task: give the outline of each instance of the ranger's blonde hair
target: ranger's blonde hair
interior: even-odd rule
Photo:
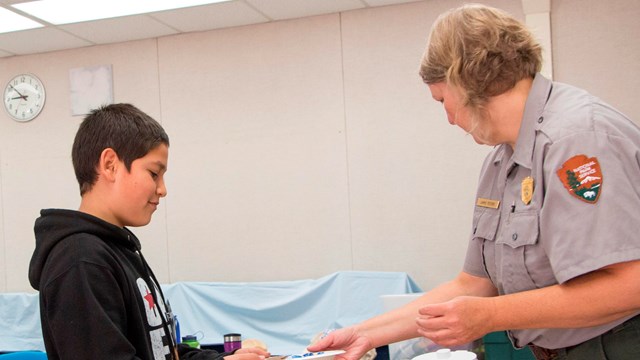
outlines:
[[[542,64],[541,47],[532,34],[525,25],[507,13],[497,9],[477,4],[468,4],[442,14],[433,25],[426,50],[423,56],[420,68],[420,75],[425,83],[430,84],[444,82],[456,88],[462,97],[462,104],[470,109],[473,114],[478,115],[490,97],[499,95],[513,88],[518,81],[525,78],[533,78],[540,71]]]

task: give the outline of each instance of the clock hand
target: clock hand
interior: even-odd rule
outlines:
[[[20,97],[25,99],[26,101],[25,95],[21,94],[15,87],[10,84],[9,85],[11,88],[12,89],[17,92]]]
[[[11,98],[11,100],[19,99],[23,99],[23,100],[27,101],[28,96],[27,95],[24,95],[20,96]]]

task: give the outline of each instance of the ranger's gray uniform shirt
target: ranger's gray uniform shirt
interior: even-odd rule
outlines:
[[[473,227],[464,267],[465,272],[476,276],[489,277],[501,295],[515,293],[563,283],[573,278],[612,264],[640,259],[640,129],[625,116],[597,98],[580,89],[551,81],[537,73],[527,100],[515,151],[507,144],[499,145],[488,155],[482,167],[473,219]],[[576,329],[531,329],[510,331],[510,337],[518,348],[531,343],[544,348],[555,349],[575,345],[599,335],[632,317],[633,315],[601,326]],[[532,179],[532,196],[523,195]]]

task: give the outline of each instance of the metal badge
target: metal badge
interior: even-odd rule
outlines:
[[[528,176],[522,180],[521,187],[521,198],[522,202],[526,205],[529,205],[532,199],[534,187],[534,180],[532,177]]]

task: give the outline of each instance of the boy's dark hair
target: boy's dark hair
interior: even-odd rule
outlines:
[[[108,148],[113,149],[129,171],[133,161],[144,156],[158,145],[163,144],[169,146],[169,137],[158,122],[131,104],[111,104],[91,111],[82,122],[76,134],[72,149],[72,160],[76,177],[79,183],[81,196],[90,190],[97,180],[97,168],[102,151]]]

